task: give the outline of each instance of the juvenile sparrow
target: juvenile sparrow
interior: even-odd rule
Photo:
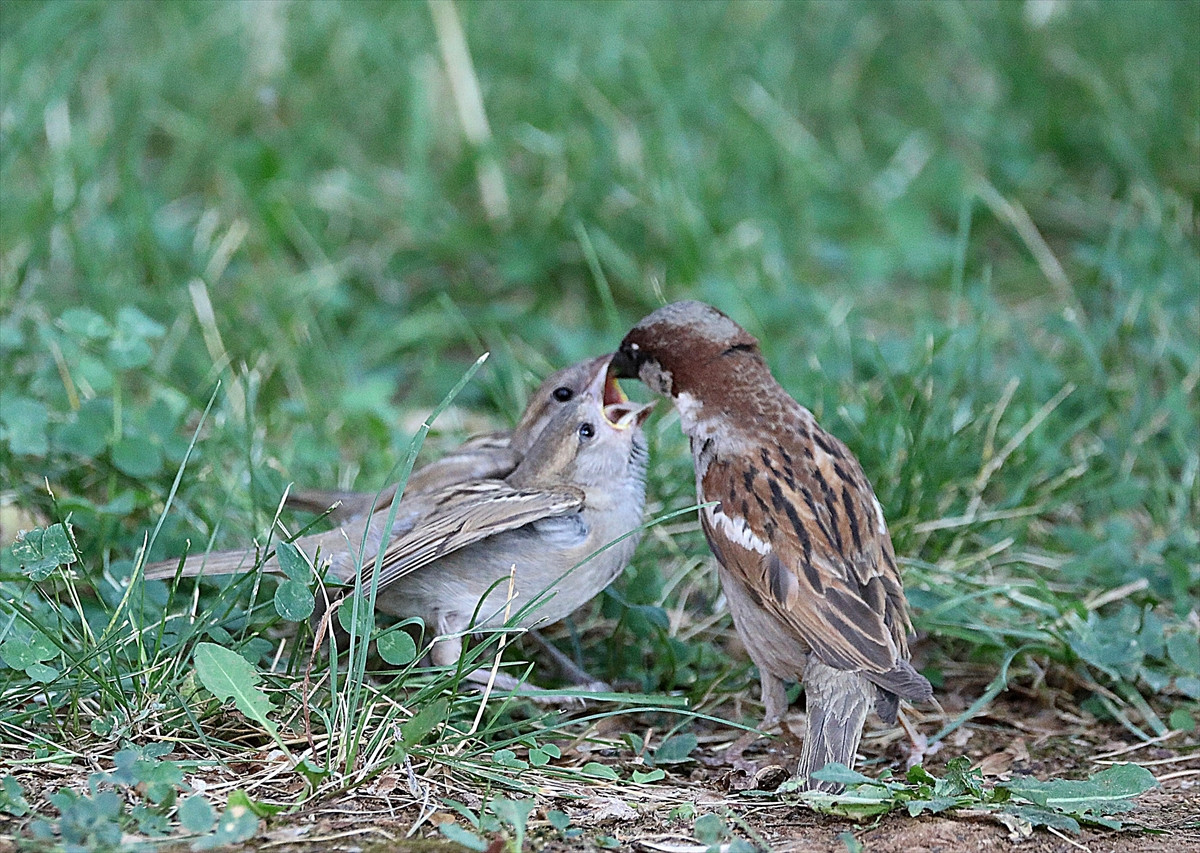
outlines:
[[[393,529],[384,537],[387,511],[347,522],[339,530],[303,537],[293,542],[320,567],[327,562],[330,576],[351,584],[361,561],[364,584],[369,583],[379,549],[383,549],[375,608],[401,618],[420,617],[437,638],[431,654],[435,665],[452,665],[461,655],[463,634],[474,628],[499,628],[509,617],[518,628],[529,628],[561,620],[600,593],[626,567],[637,545],[643,510],[647,449],[640,427],[652,407],[625,402],[604,405],[607,356],[589,386],[556,408],[515,469],[504,479],[474,479],[402,499]],[[231,573],[254,565],[254,555],[242,550],[187,557],[182,575]],[[146,580],[173,577],[179,562],[166,561],[146,568]],[[263,564],[264,571],[280,571],[274,553]],[[516,680],[503,675],[496,681],[503,689],[517,686]],[[485,680],[487,672],[475,672],[467,677]],[[367,529],[366,546],[359,551]]]
[[[639,378],[650,388],[671,398],[679,412],[682,430],[690,439],[696,475],[698,502],[720,502],[700,511],[701,525],[719,566],[718,572],[736,628],[760,675],[765,727],[775,724],[786,711],[785,681],[805,681],[807,721],[798,774],[804,781],[830,761],[852,767],[866,717],[872,706],[888,724],[896,721],[899,699],[926,700],[932,696],[931,684],[909,664],[907,605],[882,509],[859,463],[843,443],[822,429],[811,414],[779,385],[761,355],[757,340],[724,314],[701,302],[689,301],[667,305],[644,318],[625,337],[609,371],[620,377]],[[835,791],[838,785],[808,783],[812,787]]]
[[[556,410],[587,389],[600,371],[606,367],[610,356],[604,355],[580,362],[552,373],[538,387],[530,397],[520,420],[513,430],[497,431],[471,437],[451,453],[412,472],[404,488],[404,498],[458,483],[483,479],[503,479],[512,472]],[[380,492],[366,491],[292,490],[286,497],[287,508],[323,513],[338,504],[328,515],[332,521],[341,521],[389,507],[396,491],[396,484]],[[604,387],[604,404],[625,402],[619,387],[614,381]]]

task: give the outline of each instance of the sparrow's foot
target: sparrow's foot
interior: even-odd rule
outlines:
[[[563,677],[568,680],[572,689],[589,692],[613,692],[613,687],[606,682],[595,678],[575,662],[573,658],[561,651],[547,640],[536,630],[530,630],[528,635],[554,663]]]

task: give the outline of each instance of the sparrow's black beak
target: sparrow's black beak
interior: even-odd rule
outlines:
[[[621,348],[614,354],[609,367],[609,374],[617,378],[623,378],[634,379],[638,378],[638,369],[640,365],[639,353],[636,345],[623,344]]]

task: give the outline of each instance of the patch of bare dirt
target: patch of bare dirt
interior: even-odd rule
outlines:
[[[641,785],[609,783],[581,784],[578,777],[531,773],[541,808],[530,817],[528,848],[559,852],[610,849],[697,853],[705,848],[693,837],[694,818],[710,812],[720,813],[736,834],[776,851],[847,851],[856,839],[868,853],[950,853],[1011,850],[1021,853],[1181,853],[1200,849],[1200,737],[1179,732],[1156,743],[1143,743],[1119,726],[1098,723],[1077,710],[1056,708],[1044,695],[1010,693],[934,747],[916,748],[899,728],[870,733],[863,742],[864,772],[875,776],[886,767],[903,774],[906,759],[922,757],[927,770],[939,776],[948,760],[964,754],[993,781],[1031,774],[1040,778],[1084,778],[1116,762],[1131,761],[1147,767],[1162,784],[1139,799],[1137,810],[1126,816],[1136,827],[1118,832],[1086,828],[1077,836],[1039,829],[1026,835],[983,812],[962,811],[912,818],[900,812],[863,823],[820,815],[766,793],[747,790],[755,779],[776,784],[784,777],[770,767],[793,769],[799,743],[787,727],[779,737],[754,744],[739,758],[728,755],[738,731],[711,723],[692,726],[700,741],[691,763],[672,765],[665,779]],[[451,798],[477,810],[480,793],[444,767],[417,767],[413,775],[397,767],[342,796],[316,803],[293,815],[280,814],[261,825],[261,834],[244,848],[283,851],[444,851],[462,849],[443,841],[436,824],[451,820],[466,824],[440,801]],[[600,720],[585,739],[563,744],[561,764],[596,761],[618,769],[625,779],[636,769],[647,770],[620,739],[625,731],[661,739],[661,725],[678,721],[632,714]],[[45,798],[63,786],[85,790],[87,774],[111,763],[105,756],[93,764],[0,767],[17,777],[36,811],[53,813]],[[10,849],[29,833],[25,822],[0,816],[0,851]],[[930,735],[956,714],[952,707],[942,714],[910,713],[914,730]],[[187,780],[208,784],[210,793],[246,782],[219,768]],[[570,815],[569,835],[564,836],[545,819],[552,808]],[[255,798],[272,800],[270,787],[250,791]],[[279,801],[295,800],[296,790],[274,792]]]

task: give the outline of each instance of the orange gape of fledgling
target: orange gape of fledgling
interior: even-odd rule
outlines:
[[[700,511],[702,527],[719,565],[719,575],[738,633],[760,672],[766,726],[775,724],[786,710],[785,681],[805,681],[807,722],[798,775],[805,780],[830,761],[852,766],[867,713],[874,707],[885,722],[895,723],[899,699],[926,700],[932,696],[931,684],[910,665],[907,635],[911,630],[903,589],[883,512],[860,465],[843,443],[819,427],[812,414],[781,388],[762,357],[757,340],[724,314],[698,301],[667,305],[644,318],[624,339],[610,369],[618,376],[636,378],[673,400],[692,448],[699,502],[719,502]],[[822,783],[810,786],[835,791],[838,786]]]

